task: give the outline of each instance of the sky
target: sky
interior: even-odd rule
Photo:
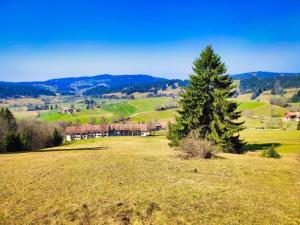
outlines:
[[[212,45],[216,53],[221,56],[231,74],[254,71],[295,72],[300,72],[300,0],[241,0],[237,1],[219,0],[212,1],[190,0],[181,1],[171,0],[160,1],[156,0],[147,1],[137,0],[113,0],[107,1],[97,0],[0,0],[0,81],[37,81],[63,77],[105,74],[148,74],[162,77],[186,79],[192,71],[192,64],[194,60],[207,45]]]

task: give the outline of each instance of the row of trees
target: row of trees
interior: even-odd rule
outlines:
[[[28,105],[27,106],[27,111],[34,111],[45,110],[49,110],[58,109],[58,106],[56,105],[52,106],[54,105],[47,105],[49,104],[41,105],[34,105],[30,104]]]
[[[44,148],[56,146],[61,145],[63,141],[63,138],[61,130],[58,126],[48,124],[47,122],[22,120],[17,121],[9,109],[3,107],[0,111],[0,151],[16,152],[19,151],[32,151]]]

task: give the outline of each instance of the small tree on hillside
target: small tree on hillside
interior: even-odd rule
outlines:
[[[169,126],[169,132],[168,137],[171,141],[170,146],[178,146],[180,140],[186,137],[192,130],[197,130],[199,138],[203,138],[217,144],[226,152],[241,153],[244,142],[239,137],[238,132],[243,129],[242,122],[235,121],[240,117],[241,112],[237,111],[237,102],[227,100],[235,94],[235,87],[231,79],[226,73],[226,67],[219,56],[215,54],[211,46],[208,46],[194,62],[193,70],[194,74],[190,75],[189,86],[186,88],[179,101],[180,107],[178,111],[179,115],[176,119],[176,123]]]
[[[52,135],[52,141],[54,146],[60,146],[62,144],[63,140],[63,138],[59,131],[55,128]]]
[[[17,129],[17,125],[16,120],[11,111],[7,108],[1,108],[0,111],[0,150],[5,150],[6,148],[5,144],[6,140],[6,137],[8,134],[12,134],[16,133]]]
[[[12,132],[8,134],[7,134],[5,138],[5,150],[9,152],[13,152],[22,151],[24,150],[24,146],[20,135],[19,133]]]
[[[96,118],[95,117],[91,117],[89,123],[91,125],[95,125],[96,123]]]
[[[297,130],[300,130],[300,121],[299,121],[297,126]]]
[[[104,116],[101,116],[99,120],[99,124],[102,125],[103,125],[107,122],[106,121]]]
[[[275,82],[275,83],[272,89],[271,88],[271,93],[272,95],[276,95],[284,93],[284,89],[281,87],[280,80],[277,79]]]

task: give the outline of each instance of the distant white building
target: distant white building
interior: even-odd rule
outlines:
[[[149,136],[151,133],[151,131],[161,130],[161,125],[157,124],[153,125],[147,124],[110,124],[108,125],[84,125],[67,127],[65,131],[65,139],[68,141],[86,139],[93,138],[97,138],[111,136]]]
[[[70,114],[80,111],[79,109],[73,108],[61,108],[60,112],[61,111],[63,113],[70,113]]]

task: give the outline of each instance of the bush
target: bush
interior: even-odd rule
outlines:
[[[287,100],[284,98],[283,97],[271,96],[269,100],[269,103],[273,105],[276,105],[282,107],[286,107],[287,105]]]
[[[182,158],[187,159],[191,159],[195,158],[202,159],[209,159],[213,157],[215,152],[219,150],[218,149],[217,146],[213,143],[209,141],[202,139],[197,138],[196,136],[192,134],[185,138],[180,141],[178,147],[183,153],[184,154],[180,155]]]
[[[279,153],[275,150],[274,146],[273,146],[270,148],[262,151],[261,155],[262,157],[271,158],[277,158],[277,159],[281,157]]]
[[[55,146],[60,145],[61,145],[62,133],[62,129],[64,125],[60,124],[54,125],[56,124],[50,124],[46,122],[38,121],[20,120],[18,123],[18,131],[21,135],[23,142],[24,142],[25,150],[30,150],[32,151]]]

